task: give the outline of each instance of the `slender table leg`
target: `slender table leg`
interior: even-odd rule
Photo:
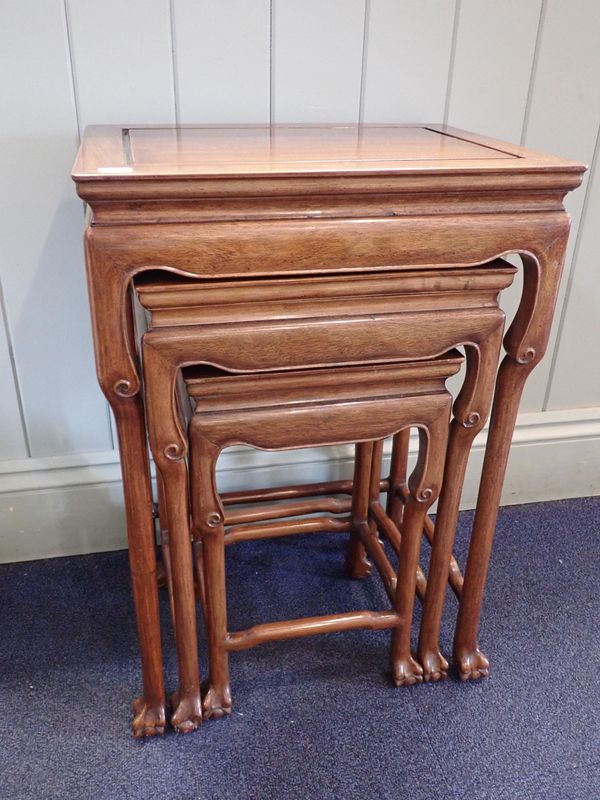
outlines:
[[[371,471],[373,460],[374,443],[370,441],[356,444],[355,449],[356,455],[354,467],[353,489],[352,500],[352,522],[355,527],[368,521],[371,478]]]
[[[143,360],[149,441],[162,484],[167,512],[176,645],[178,658],[179,680],[178,688],[173,698],[172,726],[180,732],[189,732],[195,729],[202,720],[196,615],[192,550],[189,519],[188,471],[185,457],[187,448],[184,437],[173,442],[173,430],[178,428],[179,415],[174,391],[178,371],[163,356],[162,351],[143,344]]]
[[[162,562],[164,574],[164,580],[168,593],[172,621],[175,631],[176,620],[174,606],[173,582],[167,514],[167,509],[162,478],[159,471],[157,477],[158,500],[160,527],[160,538]],[[193,541],[193,560],[195,591],[197,600],[204,604],[204,597],[201,541]]]
[[[391,673],[396,686],[411,685],[422,681],[423,669],[411,654],[411,636],[417,573],[421,538],[426,513],[437,497],[441,486],[448,434],[449,415],[451,398],[448,396],[448,405],[445,411],[430,424],[428,430],[419,427],[419,455],[416,467],[409,480],[409,495],[405,505],[394,608],[401,617],[401,623],[393,630],[390,656]]]
[[[379,439],[373,442],[373,452],[371,469],[370,490],[370,500],[374,500],[379,501],[380,491],[381,475],[383,455],[384,443],[384,439]]]
[[[447,676],[448,664],[440,651],[439,642],[440,630],[460,501],[469,454],[474,438],[484,426],[491,404],[503,331],[504,315],[499,311],[498,330],[478,346],[470,345],[466,347],[467,363],[466,374],[463,385],[454,405],[454,415],[452,420],[442,488],[436,518],[418,648],[418,657],[423,669],[424,681],[437,681]]]
[[[368,499],[369,505],[374,502],[379,502],[381,492],[380,488],[381,480],[384,440],[380,439],[373,442],[372,457],[370,471],[370,476],[368,492]],[[379,533],[375,521],[369,517],[368,523],[373,535],[379,538]]]
[[[133,703],[134,715],[132,726],[135,738],[164,733],[166,720],[160,631],[152,500],[141,399],[137,396],[120,402],[116,401],[111,404],[116,420],[123,477],[123,481],[129,548],[129,559],[142,665],[143,695]]]
[[[374,442],[363,442],[355,445],[354,482],[352,500],[352,517],[355,528],[350,535],[346,553],[346,568],[348,576],[357,579],[368,577],[371,573],[372,567],[358,533],[356,527],[359,523],[366,522],[368,517],[369,489],[374,446]]]
[[[389,485],[386,507],[386,513],[393,521],[398,529],[401,530],[403,510],[404,505],[397,488],[406,486],[407,480],[408,459],[410,435],[410,428],[405,428],[393,437],[393,441],[390,466]]]
[[[173,606],[175,618],[175,635],[179,672],[179,683],[177,691],[173,697],[173,711],[170,724],[179,732],[186,733],[195,730],[202,720],[195,599],[193,573],[192,547],[190,539],[187,465],[184,460],[169,461],[153,450],[164,485],[165,497],[168,514],[170,559],[172,568]]]
[[[461,680],[475,679],[489,675],[489,662],[478,646],[477,637],[485,584],[505,472],[521,395],[527,378],[544,354],[547,345],[560,279],[568,234],[568,220],[565,215],[564,224],[557,227],[556,234],[547,251],[534,255],[522,254],[524,269],[523,293],[517,314],[505,338],[504,344],[506,355],[499,370],[472,534],[460,603],[454,642],[454,658]]]
[[[97,370],[100,385],[114,413],[117,427],[123,481],[130,567],[141,658],[143,693],[134,703],[133,735],[141,737],[164,733],[166,711],[161,644],[152,497],[143,404],[139,391],[140,385],[139,376],[135,370],[135,350],[133,321],[128,300],[128,277],[119,272],[92,243],[91,236],[86,234],[86,258]]]
[[[230,686],[228,653],[225,647],[227,632],[227,611],[224,530],[224,512],[216,488],[215,472],[219,448],[200,434],[194,432],[193,424],[190,433],[192,438],[191,481],[193,502],[192,509],[194,536],[202,540],[205,601],[205,615],[208,639],[209,659],[209,687],[203,702],[204,713],[206,717],[218,718],[231,713],[232,702]]]
[[[166,584],[169,600],[172,621],[175,631],[176,620],[174,606],[173,581],[169,539],[167,507],[163,482],[159,472],[156,479],[157,485],[158,506],[159,512],[160,540],[162,561],[164,572],[164,579]]]

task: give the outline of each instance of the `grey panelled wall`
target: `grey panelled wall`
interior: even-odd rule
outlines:
[[[13,392],[19,394],[29,452],[33,458],[112,447],[105,403],[94,385],[94,371],[81,252],[82,206],[74,195],[68,173],[78,138],[77,116],[63,3],[56,0],[40,3],[30,0],[3,2],[0,18],[0,173],[2,177],[0,192],[0,277],[3,288],[6,318],[15,366],[15,375],[3,371],[1,384],[12,383]],[[4,440],[0,444],[0,458],[4,447]]]
[[[3,0],[0,30],[0,169],[2,174],[0,240],[0,561],[106,548],[122,543],[116,459],[109,413],[95,382],[81,246],[82,210],[68,175],[82,127],[90,123],[448,121],[452,124],[579,159],[592,165],[582,189],[569,198],[574,230],[549,355],[530,380],[516,437],[518,443],[505,500],[511,502],[600,491],[600,371],[587,356],[600,337],[600,298],[595,266],[600,254],[600,182],[595,163],[600,123],[600,4],[595,0],[235,0],[44,0]],[[260,457],[232,453],[225,461],[224,479],[235,485],[242,467],[257,480],[270,474]],[[299,478],[326,468],[321,455],[294,461]],[[328,464],[334,471],[346,456],[334,451]],[[517,288],[505,301],[509,311],[516,306]],[[532,457],[543,469],[529,469]],[[558,481],[567,470],[571,482]]]

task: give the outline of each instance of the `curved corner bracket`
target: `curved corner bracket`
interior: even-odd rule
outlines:
[[[124,351],[122,362],[118,357],[117,363],[124,376],[114,383],[114,390],[120,397],[129,397],[133,396],[141,391],[142,384],[140,376],[140,367],[136,352],[136,343],[135,325],[130,294],[133,289],[133,273],[129,274],[120,272],[121,282],[118,312],[120,325],[118,335],[121,340],[121,346]]]
[[[178,370],[173,370],[170,385],[170,406],[171,420],[173,427],[171,431],[172,437],[175,441],[171,441],[166,447],[164,452],[166,457],[171,460],[179,461],[186,457],[188,451],[186,434],[182,422],[181,412],[178,403],[176,388]]]
[[[499,325],[480,342],[465,342],[466,364],[466,372],[464,380],[453,407],[453,417],[452,426],[470,432],[469,437],[473,436],[482,429],[488,415],[497,374],[504,327],[504,313],[500,312]]]
[[[182,424],[176,390],[178,368],[168,359],[163,351],[149,344],[148,334],[145,334],[142,345],[144,357],[143,366],[145,377],[145,396],[150,444],[156,460],[166,459],[167,463],[173,464],[185,458],[187,454],[187,440]]]
[[[85,234],[86,265],[98,379],[101,386],[110,401],[111,396],[119,398],[131,398],[140,392],[141,384],[135,357],[135,335],[133,327],[133,315],[128,299],[129,284],[132,276],[131,270],[127,270],[117,263],[105,252],[104,244],[95,237]]]
[[[466,429],[474,428],[483,421],[480,409],[481,401],[481,380],[483,360],[482,346],[473,342],[464,342],[466,357],[466,373],[462,385],[453,405],[453,418],[457,424]]]
[[[536,324],[536,317],[550,316],[555,298],[552,286],[558,290],[558,281],[555,274],[551,274],[549,267],[545,269],[546,274],[542,276],[542,255],[535,255],[530,252],[518,252],[523,264],[523,286],[521,298],[516,314],[504,338],[504,347],[508,356],[520,365],[531,365],[540,359],[546,344],[549,332],[549,319],[547,325]]]
[[[434,491],[432,487],[428,486],[430,477],[428,473],[430,464],[430,432],[428,428],[423,426],[417,426],[419,441],[419,448],[417,462],[408,480],[409,496],[419,503],[427,503],[431,501],[434,496]]]
[[[192,504],[192,517],[195,530],[201,536],[219,534],[223,528],[225,516],[224,508],[216,485],[216,466],[221,447],[207,438],[201,433],[192,429],[190,434],[191,448],[191,460],[190,471],[192,492],[196,491],[198,495],[198,503]]]

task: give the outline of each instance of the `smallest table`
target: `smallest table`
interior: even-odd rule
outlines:
[[[488,669],[477,643],[478,622],[502,483],[519,401],[526,378],[545,353],[568,239],[569,219],[562,204],[566,193],[580,184],[585,167],[580,164],[438,125],[300,126],[201,127],[101,126],[87,129],[73,172],[79,194],[92,208],[86,222],[86,255],[98,377],[116,417],[122,463],[131,569],[142,660],[143,692],[135,707],[134,732],[143,736],[164,730],[165,700],[161,652],[150,480],[144,408],[131,305],[131,286],[135,275],[147,270],[171,271],[197,280],[199,289],[206,280],[234,281],[243,277],[276,280],[298,276],[344,280],[349,274],[481,269],[505,253],[519,253],[523,266],[523,293],[518,312],[504,340],[506,355],[499,370],[481,484],[457,622],[454,657],[462,677],[478,677]],[[177,436],[169,452],[175,462],[185,460],[187,443]],[[471,408],[462,423],[481,424],[480,410]],[[427,358],[438,353],[416,352],[406,358]],[[417,345],[427,341],[427,331],[419,331]],[[447,346],[473,344],[460,338]],[[362,315],[373,316],[365,299]]]

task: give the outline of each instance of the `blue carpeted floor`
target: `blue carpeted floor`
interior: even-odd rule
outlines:
[[[284,798],[448,800],[574,800],[600,797],[600,502],[599,498],[503,508],[490,573],[480,643],[492,661],[492,675],[486,682],[464,685],[452,679],[442,684],[395,690],[386,677],[388,632],[356,632],[270,645],[231,655],[234,713],[230,719],[206,723],[193,735],[134,741],[129,733],[130,702],[140,685],[125,552],[0,566],[0,798],[120,799],[135,798],[270,800]],[[349,582],[343,575],[343,537],[316,536],[240,545],[228,552],[231,628],[278,618],[387,605],[377,581]],[[167,684],[173,689],[176,671],[169,637],[165,643]],[[448,653],[456,602],[448,601],[443,643]],[[462,558],[471,514],[462,514],[458,550]],[[168,628],[168,605],[162,596],[164,620]]]

